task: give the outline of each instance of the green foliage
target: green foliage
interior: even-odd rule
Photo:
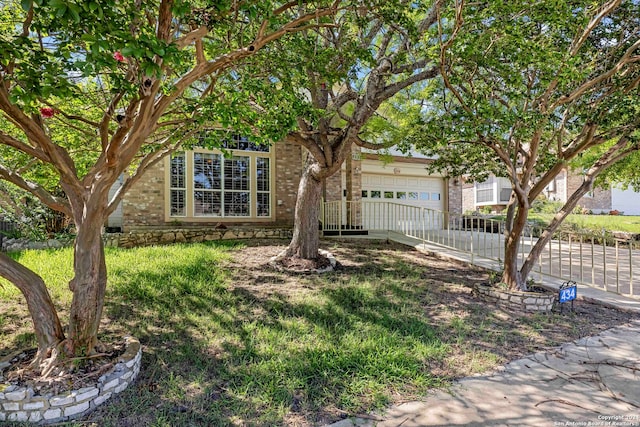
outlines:
[[[561,209],[564,203],[559,201],[555,201],[543,198],[537,198],[531,206],[531,212],[534,213],[555,214]]]
[[[0,182],[0,190],[4,195],[4,203],[0,203],[0,217],[15,224],[17,228],[11,232],[10,237],[22,237],[38,241],[62,235],[67,235],[71,230],[71,220],[59,212],[57,212],[48,207],[35,197],[29,193],[16,188],[12,185]]]
[[[451,176],[468,175],[481,182],[491,173],[497,176],[510,176],[504,166],[506,160],[497,157],[495,147],[502,149],[514,164],[519,160],[521,146],[527,151],[527,145],[538,132],[543,142],[535,154],[535,176],[541,176],[555,163],[563,161],[558,145],[567,148],[587,123],[596,123],[601,134],[616,137],[615,129],[626,130],[625,126],[637,126],[638,98],[627,86],[638,74],[637,67],[620,76],[610,86],[594,86],[567,106],[561,102],[564,96],[611,67],[637,38],[628,33],[637,24],[638,2],[627,2],[602,22],[577,52],[570,50],[574,41],[582,32],[597,6],[589,1],[577,2],[571,1],[549,2],[498,1],[489,3],[466,5],[463,10],[464,22],[446,57],[447,76],[459,99],[442,84],[429,105],[423,109],[423,117],[415,122],[415,130],[407,139],[428,154],[439,156],[432,168],[444,171]],[[553,106],[553,110],[541,108],[542,102]],[[611,44],[610,39],[619,39],[619,44]]]
[[[156,80],[161,83],[157,93],[168,97],[176,92],[176,83],[196,66],[194,45],[179,48],[175,41],[199,24],[206,24],[211,33],[201,41],[206,58],[218,58],[252,42],[264,19],[266,31],[275,30],[295,17],[296,10],[273,15],[280,3],[271,1],[245,2],[230,16],[231,2],[178,1],[171,6],[173,39],[166,41],[157,34],[158,1],[95,1],[25,0],[2,2],[0,10],[0,65],[11,103],[44,128],[51,141],[70,154],[77,177],[84,178],[97,163],[105,148],[103,138],[111,139],[116,134],[127,107],[139,101],[141,87]],[[151,132],[129,169],[133,171],[142,157],[184,140],[186,146],[200,143],[200,136],[189,133],[197,126],[205,130],[224,128],[240,134],[253,135],[256,142],[271,143],[283,137],[295,124],[295,116],[300,113],[302,95],[290,96],[293,92],[288,82],[275,82],[261,75],[250,75],[258,68],[245,66],[238,59],[235,71],[218,73],[213,81],[207,76],[197,79],[176,99],[155,117],[161,125]],[[34,162],[33,156],[6,144],[0,144],[0,164],[51,191],[59,191],[59,171],[57,166],[44,162]],[[16,123],[14,113],[5,111],[6,115],[0,114],[0,131],[23,142],[27,141],[25,125]],[[208,138],[210,148],[220,147],[225,139]],[[285,68],[287,63],[271,61],[268,67]],[[204,95],[203,91],[216,80],[220,83]],[[45,117],[42,108],[51,109],[53,117]],[[134,109],[128,118],[133,121],[139,112]],[[257,103],[271,108],[260,110],[254,108]],[[267,50],[261,60],[271,60]],[[317,18],[316,22],[328,21],[332,18]],[[307,6],[310,11],[315,3]]]

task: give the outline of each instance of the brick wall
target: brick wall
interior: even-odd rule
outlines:
[[[463,213],[463,186],[461,178],[452,178],[448,180],[448,210],[450,213],[459,214]]]
[[[595,188],[592,192],[585,196],[578,202],[578,206],[594,211],[595,214],[603,211],[607,212],[611,210],[611,190],[609,189],[604,190],[599,188]],[[583,176],[578,174],[575,172],[568,173],[566,188],[566,198],[568,199],[573,193],[583,182]]]
[[[361,148],[353,144],[351,158],[347,158],[344,164],[347,171],[351,170],[351,173],[346,175],[345,184],[343,187],[342,176],[343,172],[342,169],[338,171],[326,179],[325,184],[325,201],[338,201],[342,200],[344,192],[350,188],[352,193],[351,201],[360,201],[362,198],[362,161]]]
[[[325,200],[329,202],[342,200],[342,193],[343,195],[342,186],[342,172],[343,171],[339,170],[331,176],[325,179]]]
[[[462,213],[468,212],[472,212],[476,210],[474,203],[475,198],[474,193],[474,186],[473,182],[467,182],[463,179],[461,185],[462,209]]]
[[[164,162],[162,160],[146,171],[142,178],[134,185],[124,197],[122,203],[122,209],[123,213],[122,224],[123,231],[127,231],[133,228],[141,226],[160,226],[165,224],[164,201]]]
[[[275,202],[276,224],[292,226],[293,222],[298,189],[302,168],[302,147],[291,144],[281,142],[274,145],[275,151],[276,175],[274,186],[275,192]]]

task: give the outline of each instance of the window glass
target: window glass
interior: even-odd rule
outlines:
[[[203,148],[222,147],[223,150],[235,150],[257,152],[270,152],[270,145],[260,145],[250,141],[248,137],[240,135],[234,135],[230,136],[221,134],[220,132],[212,131],[205,131],[200,134],[200,144]]]
[[[429,200],[429,193],[425,192],[420,192],[420,200]]]
[[[368,198],[368,190],[362,190],[362,194],[361,197],[364,198]]]
[[[241,156],[235,156],[230,159],[224,159],[224,190],[249,190],[249,157]]]
[[[266,192],[270,191],[270,184],[269,180],[270,176],[270,166],[268,158],[262,158],[258,157],[257,160],[256,172],[257,182],[257,191],[262,192]]]
[[[384,198],[387,199],[393,199],[394,197],[394,192],[392,191],[385,191],[384,194]]]
[[[244,149],[245,153],[224,151],[224,153],[201,151],[193,151],[173,154],[168,161],[169,174],[168,189],[171,216],[216,217],[268,217],[272,215],[271,207],[272,201],[271,186],[271,158],[261,152],[269,152],[268,148],[259,147],[259,152],[248,153],[256,148],[245,138],[233,138],[234,149]]]
[[[250,196],[249,192],[234,192],[226,191],[224,194],[224,216],[249,216],[250,213],[249,208],[250,204],[249,200]]]
[[[257,216],[270,216],[270,193],[257,193]]]
[[[270,216],[270,159],[258,157],[256,161],[257,196],[256,199],[257,207],[256,205],[257,213],[256,211],[257,216]]]
[[[381,191],[373,190],[371,192],[371,198],[381,198]]]
[[[259,145],[252,142],[246,136],[236,135],[232,135],[231,139],[223,141],[223,148],[231,150],[253,151],[262,152],[269,152],[270,146],[268,145]]]
[[[408,198],[411,200],[418,200],[418,192],[409,192],[408,194]]]
[[[170,216],[186,216],[186,207],[185,158],[185,153],[175,153],[171,156],[170,163]]]
[[[194,215],[199,216],[221,216],[221,191],[216,191],[196,190],[194,193]]]
[[[186,206],[185,197],[186,195],[184,190],[171,190],[171,208],[170,212],[171,216],[185,216],[186,214],[185,210]]]
[[[219,154],[205,153],[194,153],[194,188],[201,189],[221,189],[221,159]]]
[[[407,193],[405,192],[397,192],[396,194],[396,198],[402,200],[407,199]]]
[[[440,193],[431,193],[431,200],[438,201],[439,201],[441,197]]]

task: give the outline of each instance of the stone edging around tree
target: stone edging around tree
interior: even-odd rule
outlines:
[[[114,395],[123,391],[134,381],[140,371],[142,350],[138,340],[131,337],[125,337],[126,347],[125,352],[118,358],[115,366],[107,373],[99,378],[96,385],[58,395],[36,395],[32,388],[12,386],[0,383],[0,421],[18,421],[45,424],[62,422],[77,418],[93,410]],[[0,362],[0,374],[11,365],[8,361]]]
[[[557,299],[557,294],[552,293],[523,292],[502,290],[493,286],[479,284],[475,284],[473,290],[474,295],[479,299],[502,306],[511,308],[516,310],[528,312],[551,312]]]

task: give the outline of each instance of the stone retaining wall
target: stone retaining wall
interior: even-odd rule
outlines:
[[[104,233],[103,238],[105,242],[105,246],[126,248],[149,245],[207,241],[261,238],[292,239],[292,229],[288,228],[246,227],[220,228],[191,228],[169,229],[143,229],[122,233]],[[44,241],[31,241],[27,239],[4,239],[0,251],[15,251],[29,249],[59,248],[73,244],[73,239],[67,239],[63,241],[52,239]]]
[[[553,293],[521,292],[516,292],[501,290],[493,286],[481,285],[475,285],[473,290],[475,296],[482,300],[502,306],[509,307],[517,310],[531,312],[550,312],[553,308],[554,304],[557,299],[557,295]]]
[[[95,386],[87,387],[58,395],[38,395],[32,388],[20,387],[2,382],[2,372],[12,364],[8,361],[0,362],[0,421],[12,421],[48,424],[66,421],[77,418],[93,410],[114,395],[123,391],[132,383],[139,373],[141,362],[141,347],[139,341],[133,338],[126,337],[126,350],[118,359],[116,364],[110,372],[100,377]]]
[[[275,238],[290,239],[292,236],[292,230],[288,228],[231,227],[222,229],[216,228],[193,228],[171,229],[136,230],[125,233],[110,233],[104,235],[105,245],[112,247],[120,247],[127,248],[162,244],[183,243],[194,243],[206,241],[222,240]]]
[[[42,241],[34,241],[23,238],[4,238],[0,247],[0,251],[15,251],[27,249],[54,249],[61,248],[65,246],[69,246],[73,244],[73,238],[66,239],[63,241],[54,239],[50,239]]]

